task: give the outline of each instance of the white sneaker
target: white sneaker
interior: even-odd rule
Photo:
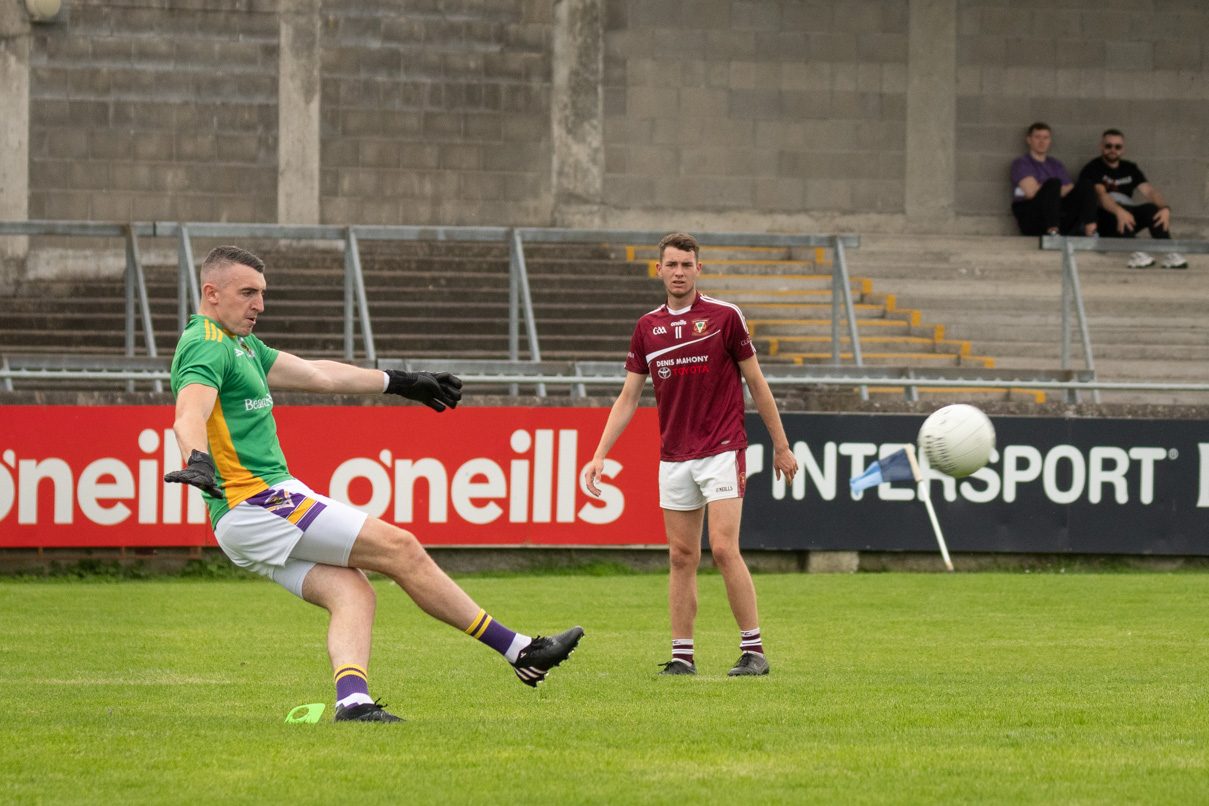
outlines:
[[[1149,254],[1144,252],[1136,251],[1130,255],[1127,267],[1136,269],[1149,267],[1155,265],[1155,259]]]
[[[1164,255],[1161,265],[1163,268],[1174,269],[1184,269],[1188,268],[1188,264],[1185,258],[1178,253],[1171,252]]]

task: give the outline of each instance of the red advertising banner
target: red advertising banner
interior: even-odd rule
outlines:
[[[464,408],[441,414],[413,406],[331,407],[281,407],[274,412],[290,472],[316,490],[414,532],[424,544],[454,546],[558,546],[665,545],[657,488],[659,432],[654,409],[640,408],[607,460],[601,499],[590,496],[582,486],[582,472],[598,442],[609,412],[602,408]],[[0,408],[0,547],[179,546],[216,545],[199,492],[183,485],[162,483],[162,473],[183,466],[172,430],[173,410],[167,407],[10,406]]]

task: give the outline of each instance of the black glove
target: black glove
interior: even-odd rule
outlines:
[[[384,370],[389,378],[386,393],[394,394],[423,403],[438,412],[456,407],[461,398],[462,381],[458,377],[446,372],[437,373],[423,372],[409,372],[394,370]]]
[[[189,484],[196,487],[211,496],[218,498],[224,498],[224,490],[216,483],[216,469],[211,456],[195,449],[191,453],[186,468],[164,474],[164,481],[168,482]]]

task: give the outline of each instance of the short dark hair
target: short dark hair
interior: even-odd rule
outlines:
[[[1114,128],[1109,128],[1102,133],[1101,137],[1102,139],[1107,136],[1111,136],[1124,137],[1123,133],[1119,130]]]
[[[201,267],[201,274],[211,271],[225,268],[231,265],[245,265],[263,274],[265,269],[265,264],[260,258],[248,251],[233,245],[215,247],[205,258]]]
[[[1030,125],[1026,136],[1031,136],[1035,131],[1039,130],[1052,131],[1050,125],[1041,121],[1037,121]]]
[[[659,260],[662,261],[663,255],[666,248],[670,247],[685,251],[693,251],[695,259],[699,261],[699,254],[700,248],[698,242],[692,235],[681,232],[673,232],[663,237],[659,244]]]

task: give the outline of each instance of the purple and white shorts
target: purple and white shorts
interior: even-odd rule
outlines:
[[[214,531],[219,545],[235,564],[270,578],[301,598],[304,578],[315,564],[346,566],[353,545],[368,516],[364,512],[315,492],[298,479],[288,479],[238,504],[221,517]]]

